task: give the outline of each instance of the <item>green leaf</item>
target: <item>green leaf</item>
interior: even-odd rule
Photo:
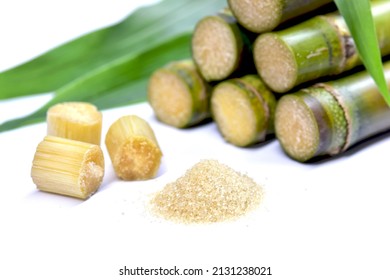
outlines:
[[[197,20],[206,15],[220,9],[226,5],[225,0],[199,0],[195,1],[189,0],[165,0],[154,5],[141,8],[131,14],[123,21],[113,26],[102,29],[81,37],[48,52],[29,62],[4,72],[0,74],[0,100],[15,97],[54,91],[84,74],[119,58],[160,44],[168,39],[192,30]]]
[[[390,94],[385,80],[381,56],[377,37],[369,0],[334,0],[349,29],[353,38],[362,61],[367,70],[375,81],[380,91],[388,105],[390,106]]]
[[[104,66],[96,69],[79,78],[59,89],[56,94],[50,101],[33,113],[24,117],[6,122],[0,125],[0,132],[43,121],[45,120],[46,112],[52,105],[62,102],[71,101],[84,101],[93,103],[100,109],[112,108],[132,104],[139,102],[146,101],[146,85],[149,77],[156,68],[169,62],[174,60],[188,58],[190,54],[188,45],[192,35],[188,33],[173,38],[162,44],[150,49],[145,50],[135,54],[133,53],[121,59],[111,62]]]
[[[146,100],[146,85],[149,77],[154,70],[171,61],[190,57],[190,47],[191,33],[198,20],[204,16],[222,9],[227,3],[223,0],[199,0],[195,1],[187,0],[165,0],[155,5],[139,9],[119,24],[93,32],[52,50],[33,60],[10,70],[0,73],[0,100],[3,99],[55,91],[54,98],[31,115],[0,124],[0,132],[43,121],[48,108],[56,103],[70,101],[85,101],[93,103],[101,109],[117,107]]]

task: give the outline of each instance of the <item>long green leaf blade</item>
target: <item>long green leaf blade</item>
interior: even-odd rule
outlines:
[[[0,124],[0,132],[43,121],[45,118],[47,109],[51,106],[60,102],[75,101],[85,101],[93,103],[100,109],[112,108],[132,104],[139,102],[146,101],[146,85],[149,77],[155,69],[171,61],[190,57],[189,45],[191,38],[191,33],[187,33],[171,39],[155,47],[140,52],[136,54],[131,54],[124,58],[111,62],[104,66],[94,70],[66,85],[58,90],[56,94],[50,101],[33,113],[27,116]]]
[[[365,67],[377,84],[378,88],[386,102],[390,107],[390,94],[385,80],[381,56],[377,37],[369,0],[334,0],[350,31],[355,43],[361,59]]]
[[[195,1],[189,0],[164,0],[154,5],[141,8],[128,16],[125,20],[113,26],[102,29],[81,37],[54,49],[28,62],[10,70],[0,73],[0,100],[15,97],[54,91],[82,75],[121,57],[137,53],[145,48],[156,46],[167,40],[180,34],[192,30],[195,24],[202,16],[213,13],[226,5],[226,0],[199,0]]]

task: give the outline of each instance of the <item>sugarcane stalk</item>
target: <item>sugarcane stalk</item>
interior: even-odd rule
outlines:
[[[147,96],[148,101],[157,117],[160,121],[174,127],[182,128],[195,125],[205,120],[210,117],[210,104],[211,86],[205,82],[197,70],[192,60],[188,59],[186,60],[174,61],[156,70],[149,79]]]
[[[273,30],[282,23],[288,20],[310,12],[324,5],[332,2],[332,0],[249,0],[245,1],[241,0],[228,0],[229,6],[235,16],[242,26],[251,31],[257,33],[261,33]]]
[[[278,102],[275,115],[275,132],[278,139],[285,152],[293,159],[304,162],[321,155],[338,155],[352,146],[372,136],[390,129],[390,110],[372,78],[367,72],[364,71],[341,79],[325,83],[319,83],[313,86],[291,94],[284,95]],[[390,89],[390,62],[387,62],[384,67],[387,84]]]
[[[225,9],[217,14],[202,18],[195,27],[192,38],[191,47],[193,59],[199,70],[199,71],[206,81],[220,81],[233,76],[242,76],[249,73],[255,73],[256,71],[253,61],[253,56],[251,48],[256,36],[240,27],[235,18],[229,9]]]
[[[318,78],[330,75],[336,75],[351,69],[362,63],[358,55],[354,42],[342,17],[338,14],[334,13],[315,17],[292,27],[279,31],[266,33],[259,36],[254,43],[254,58],[257,70],[259,74],[267,85],[274,91],[280,93],[284,93],[305,82],[312,81]],[[377,36],[382,56],[390,54],[390,36],[387,30],[390,28],[390,1],[380,1],[371,3],[373,16],[376,27]]]
[[[268,89],[257,75],[247,75],[242,77],[226,80],[216,85],[212,93],[211,102],[211,109],[213,118],[221,134],[227,142],[237,146],[247,146],[264,141],[267,135],[274,133],[274,116],[276,101],[272,92]]]

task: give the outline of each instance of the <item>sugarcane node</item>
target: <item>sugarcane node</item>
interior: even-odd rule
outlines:
[[[337,80],[326,82],[324,87],[326,87],[328,92],[332,95],[344,112],[344,117],[346,124],[347,133],[345,142],[340,152],[346,151],[349,147],[367,138],[389,129],[390,127],[390,110],[382,95],[380,93],[376,84],[368,72],[363,71],[342,78]],[[390,62],[386,62],[383,66],[388,88],[390,86]]]
[[[342,54],[339,61],[335,64],[339,66],[330,74],[340,74],[360,64],[359,59],[359,55],[357,52],[356,45],[348,28],[343,18],[337,13],[332,13],[328,14],[323,17],[329,24],[333,26],[339,37],[339,41],[341,46],[340,50]]]
[[[298,92],[285,95],[279,101],[276,109],[275,122],[276,136],[283,148],[290,157],[299,161],[307,161],[315,157],[324,155],[331,156],[341,154],[357,143],[390,129],[390,110],[374,81],[368,72],[363,71],[335,80],[316,84],[310,87],[303,89]],[[383,67],[387,85],[390,88],[390,62],[385,62]],[[301,132],[297,133],[296,127],[300,128]],[[304,149],[311,146],[311,150]],[[302,135],[300,139],[298,134]]]
[[[325,154],[330,155],[335,155],[340,153],[343,149],[347,140],[348,136],[348,123],[346,117],[346,113],[345,109],[340,104],[337,98],[329,91],[323,87],[312,86],[306,89],[307,95],[315,98],[321,105],[324,110],[325,114],[325,118],[317,116],[318,124],[325,119],[324,123],[325,123],[326,134],[330,136],[330,142],[324,147],[326,147],[323,151],[319,152],[319,155]]]
[[[279,102],[283,105],[278,105],[276,116],[277,120],[275,124],[278,138],[284,148],[291,157],[299,161],[306,161],[314,157],[322,155],[335,155],[342,152],[348,135],[348,125],[346,119],[344,110],[333,95],[324,88],[320,86],[313,86],[288,95],[288,100],[283,96]],[[290,125],[291,134],[296,133],[301,135],[288,135],[288,129],[283,128]],[[302,147],[312,147],[305,152]],[[293,115],[298,114],[299,118]]]
[[[357,52],[355,43],[351,35],[344,35],[343,38],[345,51],[345,55],[346,59],[348,59],[357,55]]]
[[[342,96],[337,90],[337,89],[330,85],[325,83],[318,83],[313,86],[319,88],[322,88],[332,95],[333,97],[337,102],[340,107],[341,107],[344,114],[344,117],[347,124],[346,129],[347,131],[345,140],[344,145],[340,147],[337,151],[334,151],[334,154],[337,154],[343,152],[349,148],[347,147],[350,147],[353,135],[352,121],[351,116],[347,113],[348,109],[345,103],[345,100],[344,102]]]
[[[316,16],[310,19],[282,30],[261,34],[255,41],[253,57],[258,73],[267,85],[274,91],[280,93],[285,93],[302,83],[315,81],[322,77],[337,75],[356,67],[362,64],[349,30],[343,17],[338,13],[332,13]],[[371,4],[374,21],[379,45],[382,57],[390,53],[390,37],[385,29],[390,23],[390,4],[386,1],[378,1]]]

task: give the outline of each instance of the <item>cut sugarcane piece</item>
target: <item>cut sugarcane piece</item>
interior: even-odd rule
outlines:
[[[86,199],[96,192],[102,182],[104,174],[104,161],[102,149],[98,145],[52,136],[46,136],[42,142],[38,146],[34,156],[31,172],[31,176],[38,189],[43,191],[70,196],[83,199]]]
[[[254,59],[259,74],[269,87],[276,92],[281,93],[287,92],[297,85],[306,81],[310,81],[325,75],[339,72],[340,64],[344,62],[343,43],[336,27],[332,24],[323,16],[318,16],[302,23],[284,30],[276,32],[266,33],[259,36],[254,45]]]
[[[275,132],[278,139],[285,152],[292,158],[298,161],[304,162],[320,155],[338,155],[353,145],[369,137],[390,129],[390,110],[369,74],[364,71],[332,82],[318,84],[291,94],[284,95],[278,102],[275,115]],[[384,67],[388,86],[390,89],[390,63],[386,63]]]
[[[191,46],[192,48],[192,57],[200,72],[206,81],[220,81],[229,77],[239,71],[246,71],[246,75],[250,72],[255,73],[255,68],[253,62],[252,53],[250,47],[255,38],[253,35],[239,27],[236,20],[228,9],[227,9],[215,15],[205,17],[198,22],[193,33]]]
[[[318,78],[330,75],[336,75],[351,69],[356,66],[361,64],[354,42],[349,32],[343,19],[340,15],[334,13],[323,16],[317,16],[299,24],[286,29],[275,32],[265,33],[259,36],[254,43],[254,60],[259,74],[267,85],[274,91],[280,93],[284,93],[305,82],[312,81]],[[390,54],[390,36],[387,31],[390,26],[390,1],[379,1],[372,3],[372,10],[377,32],[378,40],[382,55]]]
[[[273,123],[274,111],[276,103],[275,97],[271,92],[262,82],[257,75],[248,75],[241,78],[227,80],[218,84],[213,91],[211,101],[212,114],[220,132],[227,141],[237,146],[248,146],[265,140],[267,134],[273,133]]]
[[[228,0],[229,6],[237,20],[247,29],[256,33],[261,33],[273,30],[282,23],[288,20],[314,10],[324,5],[332,2],[332,0],[244,0]]]
[[[347,122],[345,118],[343,109],[332,94],[321,88],[312,88],[309,95],[306,90],[299,93],[283,96],[278,104],[275,124],[277,136],[288,155],[299,161],[306,161],[317,155],[326,154],[335,154],[339,153],[345,143],[347,132]]]
[[[83,102],[67,102],[63,103],[60,103],[49,108],[46,119],[47,119],[47,134],[49,135],[71,139],[99,145],[101,140],[102,120],[102,115],[93,104]]]
[[[153,131],[149,124],[143,119],[134,115],[129,115],[120,118],[111,125],[106,135],[105,143],[115,171],[116,175],[123,180],[143,180],[150,179],[156,176],[161,162],[162,153],[159,147],[157,140]]]
[[[188,127],[197,124],[210,117],[209,101],[211,88],[202,78],[198,72],[194,64],[191,60],[182,60],[173,62],[155,71],[149,80],[148,89],[148,101],[157,117],[160,121],[172,126],[180,128]]]

